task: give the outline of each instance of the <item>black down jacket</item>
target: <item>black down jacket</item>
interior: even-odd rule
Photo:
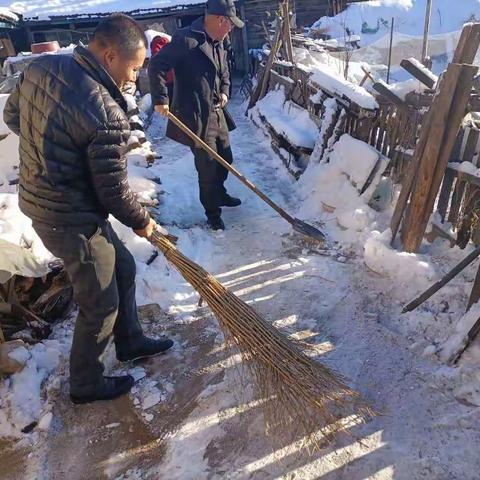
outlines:
[[[20,137],[20,161],[19,206],[23,213],[35,221],[56,225],[74,225],[92,223],[111,214],[125,225],[135,229],[143,229],[149,223],[149,214],[138,202],[127,181],[126,158],[127,144],[130,134],[129,122],[126,115],[126,102],[115,82],[89,51],[77,46],[73,56],[63,55],[45,55],[31,62],[23,74],[15,91],[10,95],[4,110],[4,120],[11,130]]]
[[[204,141],[206,136],[209,116],[214,106],[214,94],[216,77],[219,76],[219,92],[229,96],[230,86],[230,75],[226,55],[221,41],[219,45],[219,61],[212,57],[212,49],[208,46],[203,17],[194,21],[191,26],[177,30],[174,34],[171,42],[166,45],[150,60],[148,72],[153,105],[168,105],[167,72],[173,68],[175,73],[174,92],[171,110],[187,127]],[[167,136],[172,139],[187,146],[193,146],[193,141],[173,123],[169,121],[167,128]],[[235,129],[235,124],[228,111],[223,109],[229,131]]]

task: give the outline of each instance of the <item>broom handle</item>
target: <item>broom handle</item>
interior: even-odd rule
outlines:
[[[169,111],[168,117],[173,123],[195,142],[199,144],[206,152],[235,176],[246,186],[251,190],[272,208],[287,221],[291,224],[295,222],[294,218],[274,202],[242,174],[226,161],[206,143],[202,140],[185,125],[173,114]]]

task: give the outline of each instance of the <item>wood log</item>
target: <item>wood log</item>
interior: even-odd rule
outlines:
[[[436,84],[439,78],[429,70],[417,60],[412,57],[411,58],[405,59],[401,61],[400,66],[403,68],[414,77],[429,88],[432,89]]]

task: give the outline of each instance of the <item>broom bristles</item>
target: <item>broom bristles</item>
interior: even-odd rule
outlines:
[[[257,312],[227,289],[210,274],[183,254],[159,232],[155,232],[150,239],[153,245],[160,249],[167,259],[195,289],[207,303],[217,319],[228,343],[237,347],[243,358],[243,365],[247,367],[254,379],[254,384],[260,399],[269,399],[263,403],[267,432],[279,428],[292,432],[293,427],[305,439],[309,445],[318,446],[328,438],[334,438],[336,433],[344,428],[337,420],[354,414],[359,421],[366,421],[374,415],[373,411],[357,392],[348,386],[344,377],[304,354],[299,345],[279,332],[275,327],[263,319]]]

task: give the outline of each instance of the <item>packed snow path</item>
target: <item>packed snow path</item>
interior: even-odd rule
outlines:
[[[274,457],[261,432],[261,420],[255,412],[247,415],[248,405],[241,405],[238,413],[232,414],[229,409],[237,405],[238,397],[228,398],[236,381],[227,371],[223,382],[210,389],[190,418],[183,423],[179,435],[171,438],[165,463],[155,470],[166,478],[224,478],[387,479],[432,479],[477,478],[480,464],[476,451],[480,434],[471,417],[479,418],[478,409],[458,404],[442,379],[432,373],[439,368],[409,350],[410,343],[395,331],[376,289],[381,280],[365,268],[361,258],[349,258],[333,248],[328,256],[309,254],[291,239],[289,226],[231,175],[227,183],[229,192],[243,200],[242,207],[223,210],[227,230],[223,233],[210,233],[198,228],[174,231],[182,238],[180,245],[196,261],[215,274],[245,300],[250,301],[266,318],[309,342],[320,344],[330,351],[325,357],[329,364],[349,377],[383,415],[365,426],[352,429],[357,439],[346,437],[312,458],[295,458],[296,445],[286,445]],[[231,136],[236,166],[272,198],[294,214],[298,206],[297,185],[273,152],[263,134],[243,115],[244,107],[234,102],[233,109],[238,128]],[[162,222],[188,227],[203,220],[203,210],[198,201],[197,177],[189,149],[161,139],[157,150],[164,156],[157,166],[166,194],[160,209]]]
[[[164,318],[162,324],[146,324],[150,333],[166,332],[176,340],[174,351],[143,364],[147,374],[130,396],[113,402],[76,408],[68,402],[66,381],[54,409],[54,422],[46,437],[7,458],[11,468],[11,478],[70,479],[98,478],[191,480],[196,479],[345,479],[445,480],[478,478],[479,410],[459,403],[452,394],[447,377],[438,374],[439,364],[414,352],[403,335],[395,331],[385,281],[366,269],[361,257],[341,250],[332,238],[330,251],[322,254],[309,252],[290,234],[290,226],[234,178],[228,178],[228,192],[243,199],[242,207],[224,210],[227,231],[215,233],[204,228],[204,214],[198,199],[197,177],[189,149],[164,139],[164,120],[155,118],[148,132],[162,157],[152,169],[162,181],[163,193],[159,207],[159,220],[180,238],[178,247],[281,329],[308,342],[320,345],[324,352],[319,358],[350,378],[353,386],[363,393],[382,414],[367,425],[352,427],[353,436],[341,435],[338,442],[310,457],[299,453],[300,444],[286,444],[278,437],[276,455],[263,433],[262,418],[248,388],[243,388],[235,364],[237,357],[222,348],[223,339],[215,319],[210,316],[207,308],[197,308],[198,296],[160,256],[149,266],[144,263],[151,254],[151,248],[136,254],[139,263],[138,294],[140,303],[157,302],[172,315]],[[239,128],[231,135],[236,166],[270,196],[294,214],[299,205],[298,186],[271,149],[264,135],[243,115],[244,107],[234,101],[232,109]],[[110,368],[120,368],[113,360]]]

